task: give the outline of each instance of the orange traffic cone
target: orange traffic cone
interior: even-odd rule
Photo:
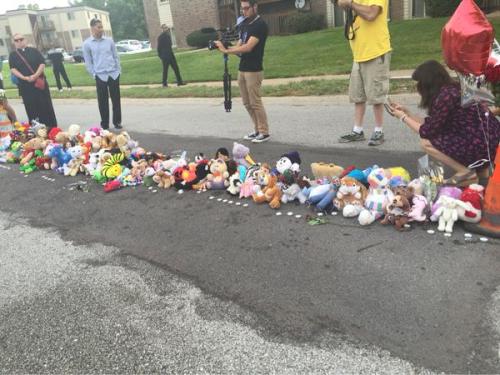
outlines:
[[[498,146],[495,161],[495,168],[493,174],[489,179],[485,192],[484,202],[482,216],[482,220],[477,224],[466,223],[465,227],[469,230],[478,233],[491,237],[500,238],[500,146]]]

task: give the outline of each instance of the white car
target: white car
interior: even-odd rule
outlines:
[[[125,48],[131,51],[139,50],[143,48],[141,42],[137,40],[123,40],[116,43],[117,48],[119,46],[120,46]]]

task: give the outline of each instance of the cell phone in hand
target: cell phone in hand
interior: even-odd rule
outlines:
[[[384,107],[387,113],[391,115],[392,116],[394,116],[394,113],[392,108],[390,104],[386,103],[384,103]]]

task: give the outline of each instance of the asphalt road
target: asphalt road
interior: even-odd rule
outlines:
[[[116,371],[147,371],[146,361],[157,370],[167,363],[166,370],[201,372],[254,372],[278,371],[411,372],[425,369],[457,373],[499,373],[500,310],[498,241],[480,242],[478,235],[467,241],[459,225],[451,238],[429,233],[419,225],[404,234],[377,224],[366,228],[344,218],[329,216],[327,225],[309,226],[303,218],[308,209],[291,204],[282,209],[281,217],[267,207],[230,205],[209,197],[224,197],[224,193],[178,194],[173,191],[153,192],[141,186],[105,194],[100,186],[90,183],[90,192],[69,189],[68,184],[80,180],[60,177],[44,171],[25,177],[14,169],[0,168],[0,210],[12,216],[0,218],[4,226],[0,267],[2,284],[7,286],[7,303],[0,304],[0,358],[9,358],[7,372],[43,372],[42,359],[48,363],[47,372],[86,370],[77,364],[92,360],[91,370]],[[256,161],[276,161],[282,153],[295,149],[300,152],[306,174],[311,161],[326,160],[342,165],[402,165],[415,174],[418,145],[407,129],[392,120],[387,127],[388,142],[374,150],[364,144],[338,145],[335,140],[341,132],[349,129],[351,110],[340,98],[266,100],[272,128],[273,142],[250,147]],[[249,130],[246,115],[236,104],[233,114],[224,114],[219,101],[207,100],[125,101],[125,126],[145,148],[166,152],[183,148],[192,155],[200,151],[210,154],[222,145],[230,148],[233,141]],[[187,299],[191,313],[197,296],[202,295],[202,304],[188,317],[216,324],[229,320],[239,332],[235,337],[215,325],[219,339],[212,339],[201,323],[182,327],[203,332],[209,341],[180,332],[187,339],[165,343],[164,326],[144,323],[147,311],[161,321],[164,304],[176,304],[169,282],[183,284],[177,297]],[[116,331],[108,320],[115,308],[124,330],[133,329],[126,337],[142,337],[175,354],[151,359],[138,356],[144,341],[128,340],[118,344],[106,342]],[[97,117],[95,102],[55,103],[60,122],[92,125],[90,117]],[[250,337],[266,345],[285,345],[290,350],[283,360],[253,361],[257,349],[240,342]],[[72,266],[59,268],[49,284],[40,283],[52,269],[51,257],[61,258]],[[343,347],[360,367],[327,367],[342,363]],[[57,366],[56,348],[70,348],[65,362]],[[23,254],[33,272],[23,272],[17,254]],[[144,291],[135,285],[146,282],[156,297],[144,297]],[[150,272],[169,280],[165,283],[149,282]],[[16,247],[17,240],[25,244],[40,239],[41,246]],[[200,356],[201,348],[214,348],[214,356]],[[219,347],[242,350],[220,356]],[[85,348],[69,342],[74,337],[85,342]],[[326,355],[324,363],[306,350]],[[32,353],[32,360],[21,362],[22,353]],[[19,287],[9,285],[13,277],[21,280]],[[130,360],[114,353],[131,352]],[[299,219],[285,214],[290,211],[303,216]],[[73,322],[81,313],[84,325]],[[50,248],[60,238],[67,243]],[[367,367],[360,357],[369,358]],[[38,297],[35,289],[45,290]],[[78,268],[68,274],[66,268]],[[194,357],[182,357],[187,351]],[[56,177],[53,182],[43,176]]]

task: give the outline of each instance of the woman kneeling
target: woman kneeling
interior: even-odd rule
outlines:
[[[412,76],[417,83],[417,90],[421,97],[420,107],[427,110],[428,116],[424,119],[410,113],[408,109],[396,103],[389,103],[388,111],[420,135],[422,148],[427,154],[455,171],[455,175],[445,181],[446,184],[464,186],[478,182],[478,177],[488,177],[488,164],[482,164],[483,160],[494,160],[497,147],[500,140],[500,124],[494,115],[490,112],[486,106],[474,105],[467,107],[461,107],[461,94],[460,85],[452,79],[444,67],[438,61],[430,60],[417,67]],[[475,164],[482,165],[474,168]]]

